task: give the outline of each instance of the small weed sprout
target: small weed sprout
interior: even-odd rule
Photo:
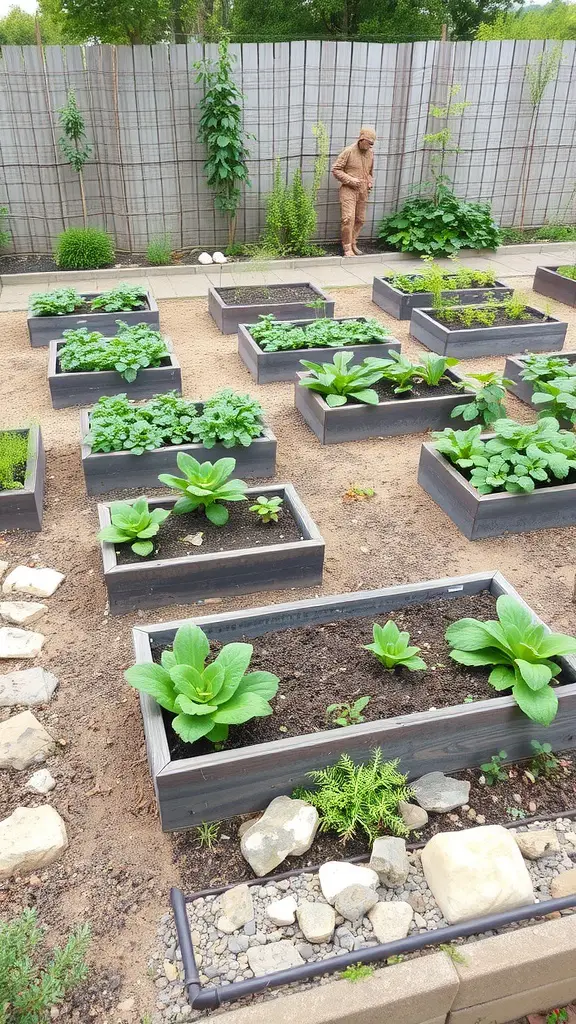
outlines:
[[[195,827],[195,832],[199,847],[211,850],[216,846],[220,837],[221,822],[208,823],[204,821],[201,825]]]
[[[523,819],[527,817],[527,812],[523,808],[516,806],[513,805],[506,807],[506,812],[510,819],[514,821]]]
[[[480,769],[485,777],[485,784],[491,786],[500,781],[507,781],[508,777],[508,773],[503,768],[503,764],[508,756],[506,750],[500,750],[499,752],[491,756],[490,761],[480,765]]]
[[[348,966],[340,975],[342,979],[350,981],[352,983],[356,983],[360,981],[373,976],[374,972],[374,967],[368,964],[357,963],[357,964]]]
[[[331,724],[343,727],[361,723],[365,721],[362,711],[366,708],[370,700],[370,696],[364,696],[357,699],[353,704],[347,703],[337,703],[329,705],[326,709],[326,718]]]
[[[530,764],[530,770],[534,777],[555,778],[560,772],[561,766],[559,760],[553,752],[551,744],[547,742],[541,743],[537,740],[532,740],[531,743],[533,754]]]
[[[262,524],[277,523],[282,512],[281,507],[283,503],[283,498],[278,496],[268,498],[263,495],[258,496],[255,504],[249,507],[249,511],[256,513],[259,519]]]
[[[362,487],[355,484],[352,484],[344,494],[342,499],[344,502],[361,501],[371,499],[375,494],[375,489],[368,487]]]
[[[453,963],[464,964],[468,963],[467,959],[458,948],[455,944],[451,943],[446,944],[440,944],[439,949],[447,955],[451,959]]]

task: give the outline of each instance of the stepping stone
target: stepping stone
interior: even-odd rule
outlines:
[[[48,769],[38,769],[30,778],[26,784],[25,788],[30,791],[45,795],[55,788],[56,782]]]
[[[56,591],[65,578],[64,574],[49,568],[35,568],[27,566],[18,566],[8,574],[2,586],[3,593],[24,593],[40,597],[49,597]]]
[[[23,625],[30,624],[45,614],[48,609],[47,605],[36,602],[16,601],[12,602],[3,600],[0,604],[0,617],[13,624],[18,625]]]
[[[0,659],[36,658],[41,651],[45,638],[42,634],[13,627],[0,627]]]
[[[26,873],[43,868],[57,860],[68,846],[68,841],[64,822],[56,810],[48,804],[38,807],[17,807],[11,816],[0,822],[0,881],[7,879],[17,873]]]
[[[43,726],[35,717],[31,711],[25,711],[11,717],[7,721],[0,723],[0,769],[10,767],[16,770],[22,770],[45,761],[48,756],[55,751],[55,743],[52,737]]]
[[[58,678],[41,667],[33,667],[11,672],[0,675],[0,707],[6,707],[18,705],[25,705],[29,706],[48,703],[58,685]]]
[[[437,771],[425,775],[411,784],[417,802],[424,810],[439,813],[447,813],[469,802],[470,782],[459,780],[446,776],[441,772]]]

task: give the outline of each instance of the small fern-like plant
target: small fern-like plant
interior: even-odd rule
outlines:
[[[28,449],[28,436],[13,432],[2,432],[0,436],[0,490],[9,490],[21,488],[24,484],[24,478]],[[20,479],[15,479],[15,470],[19,471],[17,475]]]
[[[381,748],[375,748],[368,763],[356,765],[347,754],[342,754],[336,764],[307,773],[317,787],[311,791],[300,788],[295,791],[294,796],[305,800],[317,808],[320,816],[320,831],[335,831],[344,844],[362,832],[372,842],[385,831],[398,836],[407,836],[407,828],[398,810],[399,800],[408,801],[414,792],[407,784],[407,777],[398,771],[399,760],[384,762]]]

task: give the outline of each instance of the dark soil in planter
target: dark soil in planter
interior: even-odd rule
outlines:
[[[333,703],[351,703],[361,696],[370,696],[371,700],[363,712],[366,722],[461,704],[469,697],[480,700],[498,697],[498,692],[487,683],[491,668],[472,668],[458,664],[449,657],[449,647],[443,636],[448,625],[464,617],[496,619],[496,599],[487,592],[453,599],[432,601],[393,611],[390,615],[401,629],[410,632],[411,643],[420,647],[428,669],[414,672],[401,668],[388,672],[371,652],[363,649],[363,645],[373,642],[372,627],[374,620],[384,625],[385,617],[360,617],[332,623],[271,632],[256,638],[245,638],[255,647],[250,670],[268,670],[281,678],[278,693],[271,702],[275,713],[231,729],[225,748],[233,749],[290,737],[321,732],[335,727],[326,719],[326,708]],[[171,714],[163,711],[171,756],[174,760],[206,754],[215,748],[204,740],[192,745],[183,743],[170,726]],[[154,660],[159,662],[162,646],[151,649]],[[215,654],[220,647],[214,641],[211,646]]]
[[[115,546],[117,560],[120,565],[210,553],[237,550],[243,548],[257,548],[272,544],[290,543],[302,539],[301,531],[286,504],[282,506],[278,523],[263,524],[255,513],[248,510],[253,502],[252,498],[247,502],[232,503],[228,506],[230,517],[227,524],[221,527],[213,525],[200,510],[184,515],[172,515],[161,524],[159,532],[154,539],[155,551],[147,558],[142,558],[134,554],[128,544]],[[202,544],[198,546],[183,541],[184,537],[193,536],[202,531]]]
[[[257,305],[269,303],[282,303],[318,301],[319,297],[314,289],[306,285],[293,286],[289,285],[278,286],[273,285],[268,287],[262,286],[217,287],[216,291],[225,304],[231,306],[252,304]]]
[[[494,322],[489,325],[476,322],[472,323],[469,327],[465,324],[455,320],[450,321],[440,315],[436,315],[433,311],[427,311],[430,318],[443,325],[451,330],[459,330],[483,328],[522,326],[544,322],[548,322],[550,318],[545,314],[538,315],[530,313],[523,317],[516,319],[508,318],[503,311],[497,311]]]
[[[416,384],[411,391],[402,392],[397,395],[394,391],[395,383],[388,380],[382,380],[369,387],[377,391],[380,402],[395,400],[405,400],[419,398],[426,398],[453,395],[458,393],[453,384],[448,381],[441,381],[438,385],[430,386],[424,383]],[[364,405],[367,403],[356,402],[348,400],[347,405]]]
[[[574,751],[570,751],[564,757],[559,754],[564,766],[560,775],[553,779],[537,778],[534,784],[523,774],[527,764],[507,766],[509,779],[489,787],[478,782],[482,772],[476,768],[454,773],[453,777],[471,781],[469,806],[486,819],[485,824],[508,824],[512,821],[522,826],[523,818],[514,819],[509,809],[516,808],[527,818],[537,815],[557,814],[560,818],[563,812],[573,810],[576,803],[576,767],[572,759]],[[238,830],[242,822],[256,816],[240,816],[222,822],[220,839],[212,849],[203,848],[199,854],[197,834],[193,831],[174,836],[174,858],[182,873],[184,890],[189,893],[211,887],[254,878],[253,873],[241,854]],[[319,833],[305,856],[287,858],[277,869],[277,874],[329,861],[369,856],[369,844],[366,837],[360,836],[344,845],[333,832]],[[416,833],[410,833],[407,843],[425,842],[439,831],[454,831],[475,826],[476,822],[467,816],[467,812],[460,810],[451,815],[430,813],[427,826]],[[536,811],[530,810],[530,804],[536,805]]]

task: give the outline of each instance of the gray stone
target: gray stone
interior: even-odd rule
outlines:
[[[576,895],[576,866],[560,873],[553,878],[550,885],[550,894],[552,898],[560,898],[568,896]]]
[[[345,950],[350,951],[354,950],[354,934],[347,928],[342,926],[337,929],[336,934],[340,947]]]
[[[37,657],[42,648],[45,638],[42,634],[13,627],[0,627],[0,659],[24,659]]]
[[[228,934],[241,928],[250,921],[254,919],[254,907],[250,888],[245,884],[240,884],[224,892],[220,897],[219,906],[222,913],[217,922],[218,929]]]
[[[248,921],[244,926],[243,931],[246,936],[254,936],[256,932],[256,921]]]
[[[380,902],[369,912],[368,916],[378,942],[385,943],[396,941],[407,936],[414,914],[413,908],[408,903],[401,901],[392,901],[388,902]]]
[[[376,889],[379,883],[378,875],[370,868],[345,862],[331,861],[319,866],[318,877],[322,893],[328,903],[333,904],[338,894],[351,885],[358,884],[371,888]]]
[[[548,828],[525,832],[516,833],[514,837],[522,855],[529,860],[536,860],[544,856],[560,851],[560,846],[557,834],[554,829]]]
[[[58,680],[54,675],[40,667],[33,667],[23,670],[6,673],[0,676],[0,707],[20,705],[32,706],[38,704],[48,703],[58,684]]]
[[[18,566],[9,573],[2,586],[3,593],[24,593],[40,597],[49,597],[55,592],[65,578],[63,574],[50,568],[34,568],[27,566]]]
[[[424,810],[439,813],[446,813],[464,805],[469,801],[470,782],[456,779],[446,776],[441,772],[437,771],[426,774],[411,784],[417,802]]]
[[[312,959],[314,956],[314,947],[309,943],[305,943],[304,942],[296,944],[296,950],[305,961]]]
[[[241,839],[246,832],[251,828],[259,821],[261,816],[259,816],[250,818],[239,825],[237,832],[238,838]]]
[[[25,788],[28,790],[44,795],[52,791],[56,787],[56,782],[48,769],[38,769],[30,778],[27,782]]]
[[[318,811],[305,801],[280,795],[271,802],[260,819],[243,833],[241,840],[241,852],[256,875],[261,877],[273,870],[290,855],[301,856],[309,850],[315,837],[319,822]]]
[[[398,806],[398,810],[406,826],[410,830],[417,830],[425,826],[428,822],[428,812],[419,806],[405,801],[399,801]]]
[[[338,914],[350,921],[354,922],[362,918],[378,901],[378,897],[373,888],[356,883],[343,890],[336,896],[335,903],[335,908]]]
[[[330,941],[334,933],[336,918],[334,909],[329,904],[305,902],[298,907],[297,914],[298,923],[305,938],[312,943],[321,943]]]
[[[0,725],[0,769],[11,767],[17,770],[22,770],[36,764],[42,763],[55,750],[55,743],[52,737],[36,718],[31,711],[25,711],[11,717]]]
[[[68,845],[65,824],[55,809],[46,803],[40,807],[17,807],[12,815],[0,822],[0,881],[8,878],[17,873],[26,873],[40,869],[52,863],[60,857]]]
[[[255,976],[260,976],[303,964],[304,960],[293,944],[288,939],[262,946],[255,946],[248,949],[248,963]]]
[[[30,624],[44,615],[48,609],[47,605],[37,602],[15,601],[0,601],[0,617],[15,625],[23,625]]]
[[[387,837],[377,838],[373,845],[369,865],[377,874],[382,884],[389,886],[397,886],[403,884],[408,877],[410,867],[406,849],[406,843],[404,839],[397,837]]]
[[[287,926],[293,924],[295,920],[297,905],[296,899],[292,896],[287,896],[282,899],[270,903],[266,910],[266,915],[272,923],[281,926]]]

